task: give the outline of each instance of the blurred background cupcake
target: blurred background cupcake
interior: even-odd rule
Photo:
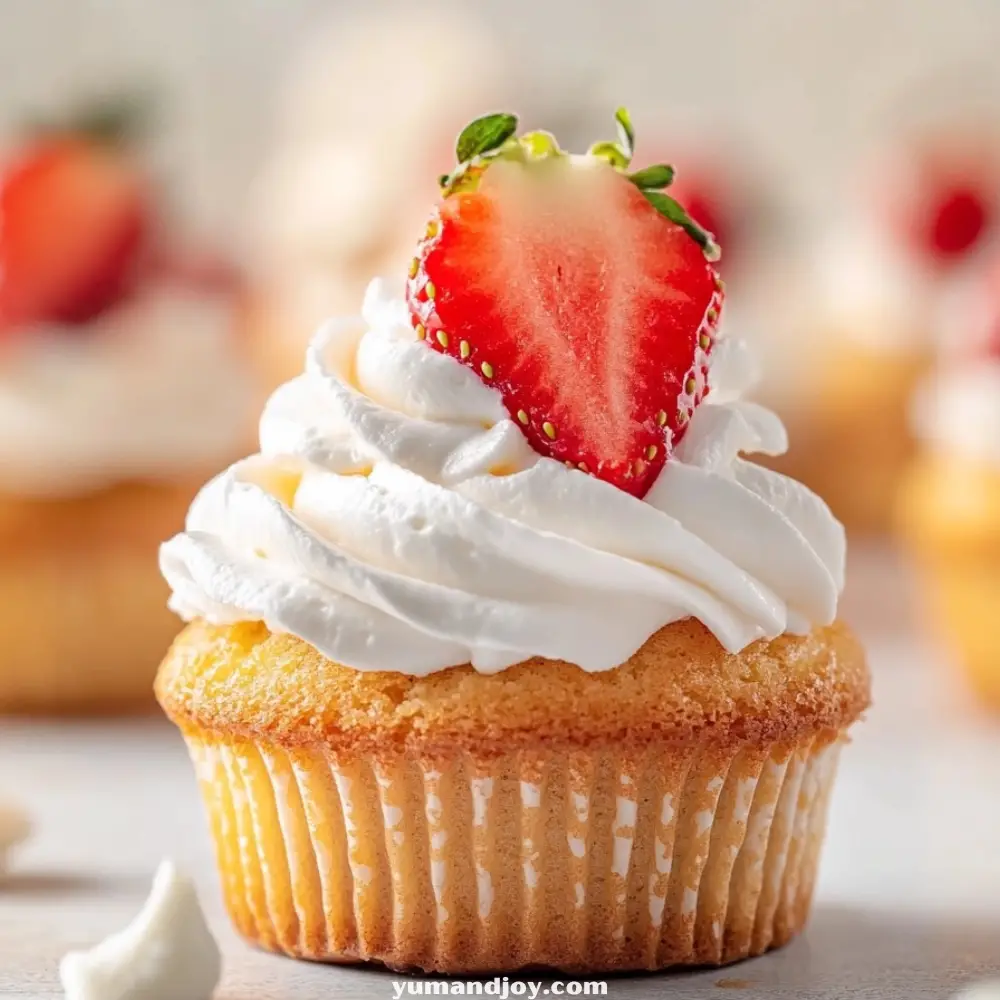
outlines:
[[[910,413],[921,448],[905,480],[899,503],[900,526],[919,573],[927,616],[942,638],[951,658],[963,668],[972,688],[985,703],[1000,711],[1000,498],[1000,257],[995,257],[955,287],[942,308],[940,349],[935,369],[919,384]]]
[[[554,121],[570,139],[585,132],[594,94],[592,86],[573,87],[574,75],[562,76],[557,87],[533,62],[515,63],[494,33],[468,10],[435,2],[418,5],[389,4],[348,19],[339,17],[317,26],[299,52],[283,86],[272,145],[251,191],[248,247],[255,292],[251,311],[254,349],[267,378],[276,384],[300,371],[303,348],[320,323],[331,316],[357,313],[370,275],[403,275],[412,253],[414,234],[419,232],[438,193],[433,179],[453,168],[455,138],[468,121],[490,109],[517,108],[525,120]]]
[[[370,274],[404,274],[415,237],[436,194],[432,178],[450,170],[455,136],[471,117],[510,98],[503,88],[500,56],[489,35],[475,20],[446,8],[421,5],[419,9],[401,7],[319,26],[301,52],[284,86],[274,141],[251,196],[250,257],[256,289],[252,311],[254,347],[270,382],[279,383],[299,371],[303,349],[319,323],[331,316],[357,313]]]
[[[255,391],[238,332],[241,288],[233,270],[215,254],[184,242],[165,198],[134,144],[139,105],[123,100],[55,119],[26,133],[10,135],[0,160],[0,683],[0,711],[110,711],[145,703],[160,647],[174,629],[156,569],[156,546],[179,525],[202,476],[242,451],[251,434]]]
[[[981,266],[980,261],[996,241],[1000,190],[1000,135],[994,115],[974,112],[974,72],[967,77],[940,88],[934,105],[910,106],[935,78],[914,89],[911,102],[853,162],[844,164],[843,175],[801,228],[804,266],[796,269],[801,292],[789,298],[793,305],[789,329],[809,346],[795,375],[799,390],[788,417],[793,445],[783,463],[825,498],[850,531],[883,536],[890,530],[899,483],[915,451],[909,404],[916,386],[932,365],[939,314],[954,285]]]
[[[158,271],[144,264],[143,297],[128,296],[129,311],[161,289],[174,310],[194,280],[214,284],[213,301],[237,308],[247,351],[266,385],[297,372],[307,337],[329,316],[357,311],[368,274],[402,274],[434,193],[433,176],[452,165],[454,135],[471,116],[499,106],[518,110],[526,127],[552,125],[570,148],[582,148],[618,102],[627,104],[641,132],[636,163],[672,162],[679,172],[673,192],[724,243],[722,266],[729,293],[723,320],[726,332],[753,340],[769,376],[758,392],[788,423],[792,447],[782,466],[824,495],[852,530],[885,531],[899,479],[914,450],[906,402],[931,361],[932,318],[945,291],[974,266],[995,235],[1000,174],[996,156],[1000,87],[978,7],[964,0],[946,13],[924,2],[909,19],[887,10],[851,11],[772,0],[748,10],[622,0],[612,23],[598,5],[550,6],[515,0],[477,5],[392,3],[244,5],[232,0],[187,9],[54,1],[72,46],[52,38],[49,15],[26,0],[12,0],[8,85],[0,101],[0,129],[37,104],[59,107],[66,94],[106,89],[132,78],[153,81],[172,112],[149,146],[172,180],[170,204],[156,196]],[[179,381],[166,359],[129,377],[117,373],[105,398],[140,395],[146,412]],[[177,246],[193,226],[195,247],[220,246],[248,273],[247,292],[219,292],[217,265],[205,269]],[[225,417],[198,420],[189,465],[218,466],[214,445],[237,406],[224,406]],[[171,419],[140,436],[146,465],[178,441],[183,421]],[[126,467],[122,434],[140,426],[133,419],[97,436],[119,457],[114,479],[149,479],[150,472]],[[72,463],[84,481],[108,483],[107,462],[75,445]],[[65,392],[46,374],[47,420],[66,425]],[[59,336],[59,358],[92,353],[93,337]],[[2,367],[25,384],[30,366],[10,351]],[[32,324],[17,323],[19,352],[54,339],[22,334]],[[679,42],[664,62],[658,40],[668,31]],[[712,73],[696,41],[711,39]],[[185,359],[184,337],[173,337],[169,348]],[[853,72],[845,78],[841,55],[850,48]],[[29,487],[13,483],[5,492],[20,497]],[[105,325],[124,308],[99,312]]]

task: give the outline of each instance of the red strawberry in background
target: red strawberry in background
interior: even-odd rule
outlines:
[[[949,258],[962,255],[976,244],[992,223],[993,206],[988,202],[982,191],[969,184],[949,183],[939,188],[929,203],[926,215],[919,225],[917,234],[936,255]]]
[[[409,269],[408,300],[416,332],[434,349],[458,359],[501,393],[507,409],[536,451],[596,476],[640,497],[649,489],[706,391],[707,366],[722,303],[722,284],[710,262],[719,256],[713,240],[662,189],[673,181],[673,168],[658,164],[628,175],[634,137],[626,112],[619,112],[620,142],[595,144],[587,157],[566,156],[547,132],[515,137],[517,122],[513,115],[491,115],[473,122],[458,139],[458,169],[442,180],[443,196]]]
[[[952,137],[942,137],[933,144],[921,144],[908,148],[905,156],[884,167],[878,178],[877,196],[887,211],[890,224],[919,254],[935,263],[949,265],[963,258],[986,243],[995,228],[999,208],[1000,176],[995,158],[982,148],[975,148]]]
[[[98,315],[127,294],[141,262],[150,226],[144,179],[135,164],[119,144],[81,132],[60,132],[31,140],[0,172],[0,333],[40,323],[82,324]]]
[[[986,321],[983,328],[982,348],[986,356],[1000,362],[1000,262],[996,262],[990,270],[988,288],[986,292],[988,296],[988,305],[985,311],[985,317]]]
[[[1000,323],[999,321],[992,331],[992,337],[987,341],[986,352],[988,357],[996,361],[1000,362]]]
[[[215,252],[182,247],[155,247],[149,255],[143,268],[143,276],[208,294],[237,295],[243,289],[243,277],[238,268],[224,257]]]
[[[972,362],[985,358],[1000,360],[1000,259],[994,257],[987,266],[982,267],[969,282],[962,283],[951,290],[952,307],[947,329],[949,335],[948,352],[957,356],[965,355]]]

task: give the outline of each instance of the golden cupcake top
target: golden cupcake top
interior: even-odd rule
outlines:
[[[361,672],[327,660],[313,647],[294,636],[274,634],[257,622],[224,627],[195,622],[182,633],[160,670],[157,695],[168,714],[184,729],[268,741],[288,747],[319,747],[338,753],[454,752],[462,747],[479,752],[506,752],[543,741],[548,748],[639,747],[667,740],[687,745],[704,740],[718,747],[797,740],[808,733],[832,736],[855,720],[869,704],[869,679],[863,651],[854,636],[841,624],[753,645],[735,655],[725,653],[704,626],[690,619],[661,629],[618,669],[591,675],[568,663],[533,658],[494,676],[485,676],[467,666],[415,678],[391,670]]]

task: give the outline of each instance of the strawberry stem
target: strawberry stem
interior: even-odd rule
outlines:
[[[461,131],[456,144],[457,167],[449,174],[439,177],[439,184],[445,197],[460,191],[475,189],[482,174],[494,159],[506,159],[526,164],[552,162],[565,155],[552,135],[546,132],[533,132],[517,137],[518,117],[510,113],[491,113],[474,120]],[[674,168],[666,164],[654,164],[627,176],[661,215],[680,226],[699,244],[708,260],[716,261],[721,253],[712,234],[697,224],[676,200],[662,193],[674,180]],[[589,155],[603,160],[623,175],[632,161],[635,144],[635,133],[628,110],[621,106],[615,112],[618,140],[593,143],[588,151]]]
[[[630,158],[618,142],[602,141],[593,144],[588,151],[589,155],[604,159],[614,168],[621,171],[626,170],[630,163]]]
[[[622,106],[617,109],[615,113],[615,118],[618,128],[618,135],[619,143],[630,162],[634,154],[635,138],[634,130],[629,113],[626,108]]]
[[[710,261],[715,261],[720,258],[721,252],[712,234],[697,224],[688,214],[681,204],[669,196],[655,191],[643,190],[643,195],[661,215],[680,226],[701,246],[706,258]]]
[[[42,134],[63,134],[88,138],[100,143],[119,145],[131,143],[148,131],[150,122],[155,114],[155,101],[149,90],[139,90],[79,105],[64,115],[49,117],[38,116],[27,121],[26,129],[29,133]]]

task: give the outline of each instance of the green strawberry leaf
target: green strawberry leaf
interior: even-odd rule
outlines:
[[[115,146],[131,145],[146,137],[152,130],[159,108],[156,96],[151,89],[138,89],[78,105],[61,116],[29,118],[25,123],[26,134],[52,134],[64,133],[85,137],[97,142]]]
[[[659,164],[644,168],[630,175],[632,182],[641,189],[660,189],[668,187],[673,181],[675,173],[674,168],[669,165]]]
[[[479,155],[493,150],[499,147],[517,132],[518,119],[514,114],[496,113],[478,118],[465,127],[458,138],[456,146],[456,156],[459,163],[464,163]]]
[[[710,261],[716,261],[721,256],[721,252],[712,235],[696,223],[676,200],[659,192],[644,190],[643,194],[646,198],[661,215],[680,226],[701,246],[706,258]]]

